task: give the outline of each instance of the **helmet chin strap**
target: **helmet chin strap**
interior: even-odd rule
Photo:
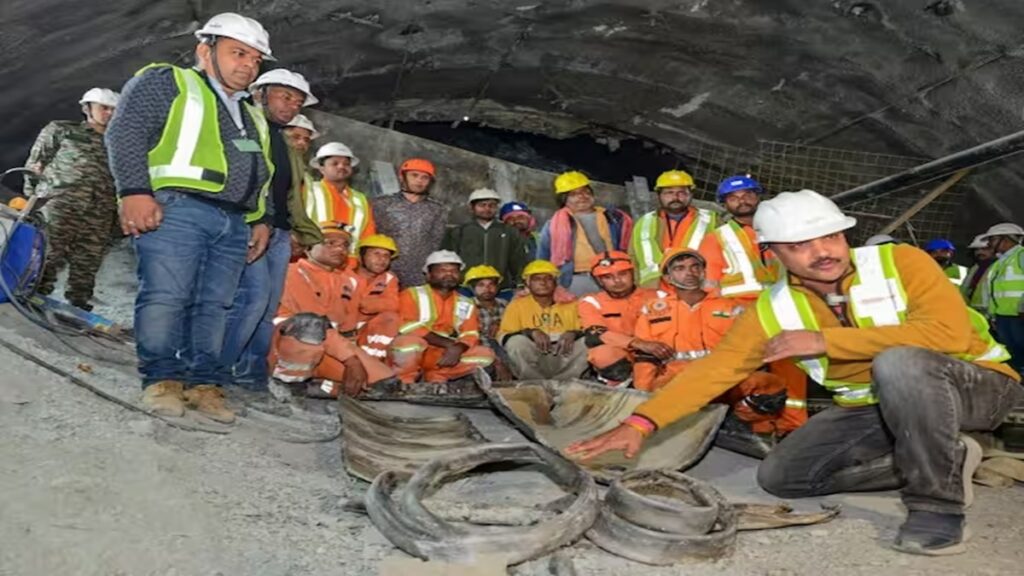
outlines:
[[[225,80],[221,71],[217,57],[216,50],[218,36],[211,36],[209,41],[207,43],[210,48],[210,57],[211,63],[216,79],[221,86],[228,89],[228,84]]]

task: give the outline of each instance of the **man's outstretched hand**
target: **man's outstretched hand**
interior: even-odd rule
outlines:
[[[566,450],[566,454],[576,460],[587,461],[607,452],[616,451],[623,451],[626,458],[633,458],[640,449],[644,439],[644,435],[634,427],[623,424],[614,429],[590,439],[571,444]]]

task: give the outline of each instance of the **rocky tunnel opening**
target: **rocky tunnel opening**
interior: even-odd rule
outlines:
[[[661,172],[674,169],[689,169],[692,162],[668,147],[648,139],[619,135],[615,136],[597,133],[558,138],[542,133],[510,130],[474,122],[406,122],[394,122],[395,130],[455,147],[540,170],[557,173],[569,170],[580,170],[600,181],[618,183],[629,181],[635,176],[643,176],[652,182]]]

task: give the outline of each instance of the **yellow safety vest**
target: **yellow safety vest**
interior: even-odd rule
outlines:
[[[227,179],[227,161],[221,136],[218,118],[217,95],[209,87],[198,71],[165,64],[151,64],[138,71],[136,76],[152,68],[170,66],[179,92],[171,104],[160,140],[148,154],[150,182],[153,190],[171,187],[197,190],[209,193],[218,193],[223,190]],[[266,211],[266,200],[275,170],[271,155],[269,126],[262,110],[243,101],[243,106],[255,125],[262,153],[268,169],[268,175],[260,190],[257,209],[245,217],[247,222],[258,221]]]
[[[989,314],[1001,316],[1018,316],[1021,300],[1024,296],[1024,269],[1019,262],[1024,251],[1024,247],[1018,245],[1013,247],[998,258],[989,268],[982,282],[986,291],[983,295],[987,302]]]
[[[743,229],[736,221],[732,220],[714,231],[722,250],[727,266],[719,283],[721,296],[732,298],[758,294],[768,285],[778,279],[779,273],[765,266],[758,256],[759,252]]]
[[[658,280],[661,276],[660,265],[663,255],[660,230],[661,222],[660,211],[653,211],[643,215],[636,223],[631,240],[634,257],[637,262],[637,277],[639,285],[646,285]],[[714,227],[718,216],[712,211],[697,208],[695,218],[685,233],[682,245],[691,250],[698,250],[708,230]]]
[[[308,217],[316,223],[344,220],[335,215],[341,212],[335,205],[335,197],[321,180],[314,182],[310,180],[304,188],[304,204]],[[350,245],[350,255],[358,254],[359,241],[362,237],[369,223],[370,217],[370,209],[368,201],[364,194],[350,187],[348,187],[349,194],[341,194],[346,204],[348,217],[345,223],[353,227],[352,241]]]
[[[907,308],[906,295],[899,273],[894,261],[892,244],[851,249],[851,259],[857,269],[848,294],[849,311],[854,324],[859,328],[898,325],[905,321]],[[786,330],[821,330],[806,293],[791,289],[788,279],[784,277],[759,296],[756,306],[758,317],[769,339]],[[828,356],[798,360],[797,364],[813,379],[830,391],[836,404],[847,407],[872,405],[878,402],[870,382],[845,382],[827,378],[829,363]],[[986,318],[972,309],[967,308],[972,328],[989,346],[981,356],[959,354],[953,356],[966,361],[1004,362],[1010,358],[1008,351],[989,334]]]

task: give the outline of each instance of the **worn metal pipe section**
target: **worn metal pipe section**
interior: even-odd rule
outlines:
[[[541,447],[531,444],[490,444],[457,451],[430,461],[416,472],[404,487],[395,472],[384,472],[375,479],[366,495],[366,509],[374,525],[394,544],[411,555],[428,560],[465,561],[487,554],[504,555],[510,565],[540,557],[574,541],[593,525],[598,513],[598,490],[592,478],[572,463]],[[564,512],[534,525],[522,527],[465,526],[446,521],[427,509],[421,501],[435,492],[444,484],[480,466],[500,462],[511,462],[537,465],[567,492],[574,495],[574,500]]]
[[[1024,151],[1024,131],[1020,131],[950,155],[922,164],[904,171],[839,193],[830,198],[837,203],[850,203],[919,184],[945,176],[963,169],[975,167],[1014,154]]]

